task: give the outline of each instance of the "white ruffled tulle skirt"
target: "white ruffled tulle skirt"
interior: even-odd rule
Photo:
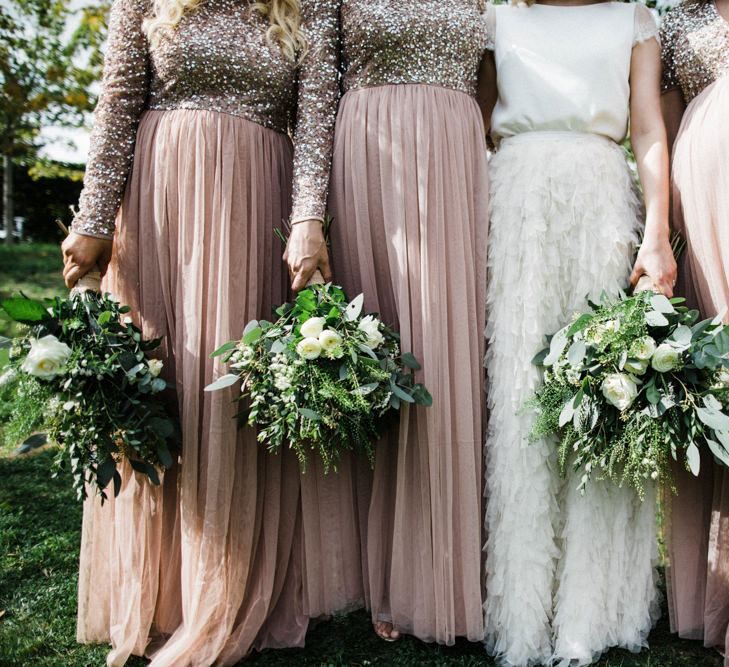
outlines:
[[[529,440],[533,417],[525,405],[542,378],[531,360],[545,345],[545,336],[564,326],[574,312],[586,309],[586,297],[598,299],[603,291],[614,294],[627,285],[640,221],[640,206],[622,148],[605,138],[572,132],[556,133],[534,132],[506,139],[491,161],[491,230],[489,256],[487,355],[490,418],[486,448],[487,597],[485,611],[487,649],[504,664],[522,666],[546,663],[582,666],[613,645],[637,651],[642,647],[657,615],[658,601],[654,567],[656,557],[655,496],[652,490],[642,504],[632,489],[616,487],[609,481],[592,481],[584,496],[576,490],[578,478],[560,479],[552,442]]]

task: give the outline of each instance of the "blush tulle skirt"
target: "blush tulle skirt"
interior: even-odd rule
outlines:
[[[686,296],[689,306],[700,309],[702,317],[709,318],[724,312],[725,322],[729,322],[726,310],[729,306],[729,131],[725,117],[729,108],[729,76],[725,75],[706,89],[688,105],[674,146],[673,161],[673,221],[688,243],[679,268],[678,295]],[[725,651],[729,643],[729,471],[714,462],[712,456],[703,456],[699,478],[676,466],[677,496],[666,492],[667,526],[667,589],[672,630],[686,638],[701,640],[705,645]]]
[[[483,122],[475,100],[463,93],[429,85],[389,85],[350,91],[343,96],[337,121],[330,199],[334,277],[353,296],[363,291],[367,310],[379,312],[385,321],[400,330],[403,351],[412,351],[423,364],[418,378],[433,392],[433,407],[404,408],[399,425],[378,443],[374,473],[358,466],[358,503],[366,518],[361,525],[365,577],[364,592],[374,620],[390,621],[401,631],[428,641],[452,644],[457,636],[479,641],[483,636],[481,555],[482,549],[483,332],[485,303],[488,181]]]
[[[140,123],[133,167],[119,215],[113,262],[104,287],[131,306],[147,337],[164,337],[165,374],[176,390],[182,435],[180,464],[164,475],[162,486],[154,488],[125,468],[122,493],[102,506],[95,497],[85,503],[79,589],[78,639],[83,642],[111,642],[110,665],[122,665],[130,654],[148,654],[154,666],[232,665],[255,648],[303,645],[309,618],[350,606],[362,600],[357,510],[347,476],[322,478],[314,466],[301,476],[295,457],[286,451],[276,456],[267,454],[251,428],[237,429],[234,389],[206,394],[203,387],[226,370],[209,354],[224,342],[239,337],[247,320],[272,316],[272,308],[287,300],[288,278],[281,258],[283,249],[273,232],[289,214],[292,150],[288,137],[238,117],[208,111],[146,111]],[[323,554],[337,553],[338,568],[322,569]]]

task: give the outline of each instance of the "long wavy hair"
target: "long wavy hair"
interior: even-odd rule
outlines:
[[[269,20],[269,26],[266,32],[266,38],[270,44],[278,44],[284,56],[291,62],[299,62],[308,50],[308,41],[301,28],[301,12],[299,0],[259,0],[251,5],[252,10],[258,12]],[[195,10],[205,0],[154,0],[153,14],[144,21],[144,29],[151,44],[156,45],[165,29],[173,29],[178,25],[184,14]]]

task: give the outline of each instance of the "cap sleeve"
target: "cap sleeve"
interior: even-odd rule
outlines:
[[[485,25],[486,38],[485,49],[493,51],[495,48],[496,17],[496,11],[494,6],[490,1],[486,6],[486,10],[483,18]]]
[[[680,88],[675,62],[675,54],[677,31],[676,10],[671,10],[664,18],[661,25],[660,35],[662,68],[662,77],[661,88],[664,93]]]
[[[657,24],[651,11],[644,5],[639,2],[635,3],[634,33],[633,44],[634,46],[652,39],[659,40],[659,32]]]
[[[298,104],[296,126],[294,134],[294,178],[293,182],[292,221],[308,219],[324,219],[331,165],[334,129],[339,95],[339,0],[305,0],[303,4],[304,27],[309,41],[309,50],[300,65],[298,83]]]
[[[110,239],[113,235],[116,215],[120,205],[134,154],[137,128],[140,116],[146,105],[149,88],[149,61],[148,44],[142,25],[147,9],[146,0],[115,0],[110,13],[109,30],[100,96],[94,115],[94,124],[90,139],[90,149],[78,211],[71,226],[74,232],[89,236]]]

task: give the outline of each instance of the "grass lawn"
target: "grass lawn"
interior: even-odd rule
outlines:
[[[53,666],[66,667],[103,665],[107,647],[76,645],[75,638],[77,562],[80,540],[81,509],[71,490],[70,480],[64,476],[51,480],[49,473],[53,451],[42,451],[24,457],[0,458],[0,666]],[[249,663],[262,666],[319,665],[493,665],[480,645],[461,642],[450,648],[428,645],[408,637],[395,644],[387,644],[375,638],[365,611],[321,623],[311,631],[305,649],[269,651],[253,656]],[[651,637],[651,650],[637,655],[614,650],[599,663],[602,667],[721,667],[721,661],[716,653],[702,648],[697,643],[678,640],[668,633],[667,622],[663,618]],[[134,666],[146,664],[141,659],[133,659],[127,664]]]
[[[23,292],[30,297],[40,298],[64,294],[66,290],[61,275],[63,265],[60,247],[52,244],[25,244],[9,246],[0,243],[0,299]],[[8,336],[17,331],[15,325],[5,320],[0,319],[0,336]]]
[[[72,493],[70,479],[64,476],[54,479],[49,476],[53,451],[42,451],[23,457],[7,457],[0,449],[0,667],[19,666],[87,667],[104,665],[106,646],[79,646],[75,642],[76,586],[80,539],[81,507]],[[408,637],[394,644],[387,644],[374,637],[367,614],[362,611],[318,624],[309,634],[306,648],[264,652],[253,656],[248,663],[264,666],[306,665],[313,666],[346,665],[493,665],[480,645],[461,642],[450,648],[428,645]],[[51,245],[25,245],[8,248],[0,245],[0,298],[22,291],[30,296],[41,297],[65,293],[60,275],[61,257],[58,247]],[[670,634],[664,617],[651,637],[651,650],[636,655],[614,650],[599,663],[603,667],[685,667],[722,666],[718,655],[694,643],[678,640]],[[0,320],[0,335],[12,335],[14,331],[7,321]],[[142,659],[132,659],[128,664],[132,667],[146,664]]]

